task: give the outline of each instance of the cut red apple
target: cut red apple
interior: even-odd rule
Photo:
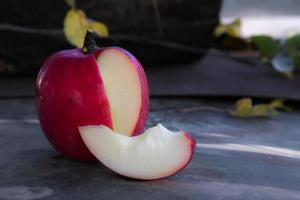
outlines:
[[[116,47],[99,48],[95,47],[87,52],[80,49],[67,50],[58,52],[48,58],[42,67],[38,76],[36,84],[36,104],[41,126],[48,139],[55,149],[64,155],[73,158],[86,161],[96,160],[86,147],[83,142],[78,131],[77,127],[85,125],[105,125],[122,134],[129,136],[140,134],[144,127],[148,112],[149,97],[147,80],[143,68],[136,58],[124,49]]]
[[[97,126],[83,126],[79,127],[79,131],[84,142],[93,155],[108,168],[121,175],[132,178],[147,180],[157,179],[173,175],[184,168],[191,160],[194,151],[195,141],[190,135],[182,131],[178,132],[171,132],[160,124],[148,129],[141,135],[133,137],[124,136],[113,131],[109,128],[103,125]]]

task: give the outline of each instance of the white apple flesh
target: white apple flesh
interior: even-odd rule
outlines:
[[[99,55],[97,59],[97,64],[103,80],[105,92],[110,106],[110,110],[112,121],[112,129],[116,132],[120,133],[124,135],[130,135],[130,133],[134,132],[135,127],[139,119],[140,112],[142,105],[142,88],[141,83],[140,76],[137,70],[136,63],[131,60],[125,53],[117,48],[108,48]]]
[[[182,131],[178,132],[171,132],[160,124],[148,129],[141,135],[132,137],[125,136],[112,131],[111,129],[103,125],[95,126],[95,125],[79,127],[79,131],[85,144],[93,155],[108,168],[121,175],[132,178],[146,180],[150,180],[162,178],[170,176],[176,173],[185,167],[191,160],[194,151],[195,141],[190,135]]]

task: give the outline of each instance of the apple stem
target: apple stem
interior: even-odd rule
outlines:
[[[88,29],[85,36],[83,47],[82,50],[84,54],[88,54],[94,51],[95,50],[97,46],[96,45],[96,41],[95,41],[93,32],[89,31]]]

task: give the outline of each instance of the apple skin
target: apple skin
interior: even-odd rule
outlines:
[[[111,128],[112,124],[109,103],[105,93],[104,86],[96,61],[96,57],[107,48],[98,48],[91,53],[86,55],[79,49],[66,50],[58,52],[48,58],[42,67],[38,75],[36,83],[36,106],[42,129],[49,141],[56,150],[65,156],[83,161],[96,161],[97,159],[92,155],[83,142],[78,131],[78,126],[91,125],[104,125]],[[137,135],[141,133],[146,121],[148,112],[149,102],[147,79],[141,65],[134,56],[125,50],[117,47],[106,47],[109,48],[116,48],[128,56],[135,64],[137,71],[140,76],[140,80],[142,91],[142,103],[139,117],[134,130],[129,136]]]
[[[152,180],[161,180],[167,177],[173,176],[179,172],[181,171],[189,165],[193,158],[193,156],[195,152],[197,141],[192,136],[192,135],[186,132],[184,134],[185,138],[189,141],[190,148],[189,146],[190,152],[190,159],[184,164],[178,168],[174,170],[173,171],[170,175],[163,177],[155,179]]]
[[[170,174],[170,175],[155,179],[151,179],[154,180],[161,180],[167,177],[173,176],[174,175],[186,168],[187,166],[192,160],[195,150],[197,142],[196,142],[195,138],[191,136],[192,135],[186,132],[185,133],[185,137],[189,142],[190,157],[188,161],[178,168],[173,170]]]
[[[179,172],[180,171],[182,171],[192,160],[193,155],[195,151],[196,145],[197,143],[194,137],[190,136],[192,135],[190,134],[186,132],[185,131],[185,136],[186,138],[189,142],[190,148],[189,146],[190,152],[190,156],[191,154],[189,161],[182,166],[178,169],[177,168],[171,176]]]
[[[197,142],[196,142],[195,138],[190,135],[189,133],[185,132],[185,137],[189,142],[190,157],[188,161],[189,162],[184,163],[181,167],[178,168],[173,170],[174,171],[170,173],[170,175],[163,177],[155,179],[151,179],[154,180],[161,180],[167,177],[173,176],[174,175],[186,168],[187,166],[192,160],[196,147]]]

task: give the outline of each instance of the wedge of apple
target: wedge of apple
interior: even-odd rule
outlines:
[[[110,47],[100,48],[90,45],[89,37],[87,37],[87,46],[82,49],[74,49],[61,51],[56,53],[47,59],[40,71],[36,83],[36,105],[42,129],[50,142],[56,150],[66,156],[85,161],[89,161],[96,160],[86,147],[83,142],[78,131],[77,127],[85,125],[104,125],[109,127],[121,134],[128,136],[138,135],[143,129],[147,117],[149,100],[147,79],[142,66],[134,56],[124,49],[117,47]]]
[[[93,155],[108,168],[121,175],[132,178],[147,180],[157,179],[173,175],[184,168],[191,160],[195,146],[195,140],[188,134],[182,131],[178,132],[171,132],[160,124],[156,126],[148,129],[141,135],[133,137],[125,136],[112,131],[111,129],[103,125],[97,126],[83,126],[79,127],[79,131],[84,142]]]

